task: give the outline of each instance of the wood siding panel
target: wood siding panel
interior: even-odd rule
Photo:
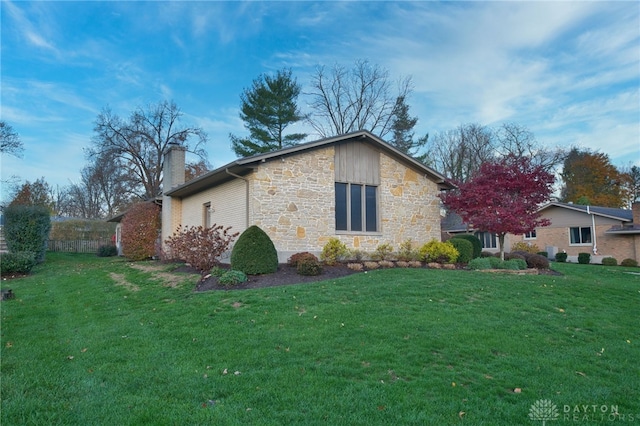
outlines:
[[[363,142],[352,142],[347,144],[337,144],[335,154],[335,171],[336,181],[343,182],[366,184],[376,186],[380,184],[380,152]]]
[[[235,179],[231,181],[211,189],[203,191],[193,196],[183,199],[182,208],[183,226],[199,226],[203,225],[203,207],[205,203],[210,203],[213,212],[210,217],[210,223],[225,226],[223,227],[231,226],[234,232],[243,232],[246,228],[247,209],[246,198],[246,182],[240,179]]]

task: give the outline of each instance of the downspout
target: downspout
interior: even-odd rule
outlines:
[[[595,219],[595,215],[590,212],[590,208],[588,204],[587,206],[587,214],[591,215],[592,220],[593,240],[593,248],[592,250],[594,255],[597,255],[597,241],[596,236]]]
[[[244,180],[246,185],[246,194],[245,198],[246,202],[245,211],[245,229],[249,227],[249,180],[244,177],[243,177],[232,172],[227,168],[226,167],[225,171],[228,175]]]

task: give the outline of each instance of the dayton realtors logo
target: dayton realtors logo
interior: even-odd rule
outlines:
[[[547,421],[555,421],[560,420],[566,422],[631,422],[640,421],[640,415],[636,414],[623,414],[619,413],[617,405],[597,404],[562,405],[562,415],[559,409],[550,399],[537,400],[530,408],[529,413],[530,420],[535,421],[542,421],[542,425],[545,426]]]
[[[557,420],[560,415],[556,406],[551,400],[545,400],[538,400],[530,407],[529,416],[530,419],[536,421],[542,421],[542,425],[545,426],[547,421],[553,421]]]

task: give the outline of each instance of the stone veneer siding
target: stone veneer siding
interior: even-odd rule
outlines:
[[[401,242],[411,238],[418,245],[440,237],[440,211],[437,184],[384,154],[380,153],[381,183],[378,189],[378,210],[379,232],[373,233],[335,232],[334,159],[334,147],[326,147],[270,161],[260,165],[257,170],[248,177],[250,184],[249,223],[258,225],[270,236],[280,255],[280,261],[285,261],[291,254],[302,251],[308,251],[319,254],[330,237],[337,237],[350,248],[372,253],[379,244],[390,243],[396,249]]]

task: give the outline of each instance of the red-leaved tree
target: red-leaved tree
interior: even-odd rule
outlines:
[[[551,223],[546,219],[541,219],[537,210],[541,204],[549,200],[555,178],[541,166],[533,165],[528,158],[517,158],[510,156],[494,162],[484,163],[469,181],[457,185],[459,189],[440,195],[445,206],[462,217],[464,221],[479,230],[495,233],[499,237],[501,259],[504,258],[504,241],[506,233],[521,234],[533,231],[536,227],[547,226]]]

